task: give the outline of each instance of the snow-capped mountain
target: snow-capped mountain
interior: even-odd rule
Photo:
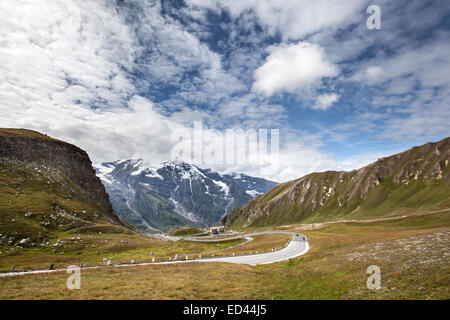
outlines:
[[[242,174],[221,174],[208,169],[202,169],[194,165],[178,161],[163,162],[160,166],[151,168],[143,166],[143,160],[121,160],[94,165],[96,171],[109,193],[112,205],[122,218],[142,231],[150,232],[167,231],[184,226],[204,227],[213,225],[227,213],[241,206],[253,198],[272,189],[277,183],[265,179],[252,177]]]

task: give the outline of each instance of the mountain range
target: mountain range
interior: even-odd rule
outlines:
[[[312,173],[298,179],[278,185],[274,182],[241,174],[222,174],[187,163],[178,161],[165,162],[156,167],[146,167],[141,160],[123,160],[95,165],[95,171],[87,153],[78,147],[34,131],[18,129],[0,129],[0,245],[6,241],[12,246],[20,241],[39,243],[68,231],[80,233],[92,231],[109,230],[116,232],[129,232],[133,227],[146,232],[165,232],[181,227],[206,227],[218,223],[233,227],[262,227],[301,223],[388,217],[450,207],[450,138],[416,147],[379,160],[360,169],[349,171],[332,171]]]
[[[207,227],[215,224],[225,215],[235,209],[240,207],[253,198],[272,189],[277,183],[260,178],[257,178],[242,174],[221,174],[210,169],[203,169],[195,165],[180,161],[167,161],[156,167],[148,167],[144,165],[142,160],[121,160],[94,165],[96,171],[108,191],[113,207],[123,219],[141,231],[150,232],[166,232],[181,227]]]
[[[347,172],[343,171],[330,171],[318,173],[312,173],[296,180],[277,185],[271,191],[256,198],[224,217],[220,222],[226,226],[241,227],[258,227],[351,219],[364,219],[409,214],[419,211],[450,207],[450,137],[435,143],[428,143],[379,160],[360,169]]]

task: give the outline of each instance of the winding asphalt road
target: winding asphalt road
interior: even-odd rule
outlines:
[[[218,262],[242,264],[255,265],[273,263],[290,259],[303,255],[308,251],[310,247],[306,237],[302,234],[287,232],[258,232],[260,233],[255,233],[238,236],[235,238],[244,238],[253,239],[250,237],[254,236],[268,234],[275,234],[279,233],[284,234],[291,234],[292,238],[286,247],[279,250],[264,253],[245,255],[221,257],[210,257],[192,260],[180,260],[160,262],[112,265],[108,267],[127,267],[153,265],[183,263],[212,262]],[[68,271],[70,268],[61,268],[63,269],[45,270],[39,270],[19,272],[0,273],[0,278],[14,276],[51,273]],[[197,239],[192,241],[223,241],[230,240],[230,238],[224,238],[220,239]],[[92,266],[90,267],[83,267],[82,270],[98,269],[102,268],[106,268],[109,266]]]
[[[293,237],[287,246],[282,249],[276,251],[257,254],[237,256],[225,257],[209,258],[198,260],[204,262],[222,262],[243,264],[254,265],[263,264],[267,264],[286,260],[294,258],[302,255],[306,253],[310,248],[305,236],[301,234],[293,234]],[[259,233],[255,234],[250,234],[245,236],[252,236],[264,234],[269,234],[267,233]]]

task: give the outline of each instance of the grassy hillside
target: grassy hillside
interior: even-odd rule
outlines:
[[[192,228],[186,227],[181,228],[177,229],[170,233],[171,236],[184,236],[200,234],[206,232],[202,229]]]
[[[327,223],[315,226],[289,227],[281,229],[305,233],[310,240],[311,250],[305,255],[292,260],[267,265],[255,266],[213,263],[198,263],[175,265],[160,265],[119,268],[112,267],[96,270],[81,270],[81,290],[67,290],[66,283],[68,275],[64,272],[54,274],[17,277],[0,279],[0,299],[216,299],[450,299],[450,290],[448,257],[448,243],[450,235],[449,211],[384,221],[341,223]],[[367,269],[372,264],[381,268],[381,290],[370,290],[366,287]]]
[[[269,192],[251,201],[241,208],[234,211],[222,220],[225,225],[235,227],[259,227],[281,225],[295,223],[303,223],[340,220],[345,219],[364,219],[385,216],[400,215],[406,212],[413,213],[418,210],[446,208],[450,207],[450,137],[437,143],[429,143],[390,157],[384,158],[363,168],[349,172],[337,172],[331,171],[319,173],[313,173],[299,179],[278,185]]]
[[[130,228],[122,222],[112,210],[103,186],[96,176],[86,152],[74,146],[38,133],[33,131],[9,129],[0,129],[0,252],[7,253],[13,253],[26,248],[47,248],[52,240],[68,232],[82,233],[93,232],[101,232],[130,233]]]
[[[29,238],[28,245],[40,244],[53,235],[66,231],[86,227],[92,227],[98,225],[110,225],[109,220],[105,215],[104,209],[97,202],[92,200],[85,192],[69,180],[50,171],[20,165],[0,158],[0,222],[1,244],[15,245],[23,239]],[[126,229],[120,226],[113,226],[118,229]]]

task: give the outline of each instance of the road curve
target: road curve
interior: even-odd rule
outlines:
[[[201,259],[195,261],[208,262],[222,262],[243,264],[254,265],[263,264],[267,264],[286,260],[294,258],[302,255],[306,253],[310,248],[305,236],[301,234],[294,234],[293,238],[285,248],[276,251],[258,254],[237,256],[223,257]],[[248,236],[257,235],[255,234],[249,234]]]
[[[242,264],[253,265],[266,264],[273,263],[290,259],[300,256],[306,253],[310,248],[309,244],[305,236],[302,234],[286,232],[260,232],[258,233],[247,234],[243,237],[246,237],[267,234],[282,233],[288,233],[294,235],[287,246],[282,249],[275,251],[257,254],[222,257],[210,257],[192,260],[182,260],[159,262],[153,262],[130,264],[123,264],[107,266],[99,266],[83,267],[82,270],[89,270],[112,267],[130,267],[152,265],[172,264],[181,263],[218,262]],[[15,276],[52,273],[61,272],[68,272],[71,268],[60,268],[62,269],[46,270],[38,270],[19,272],[0,273],[0,278]]]

